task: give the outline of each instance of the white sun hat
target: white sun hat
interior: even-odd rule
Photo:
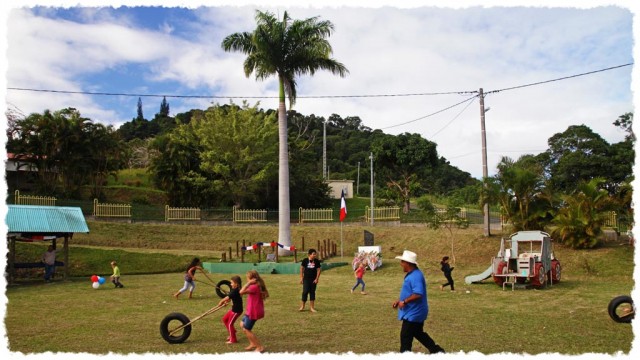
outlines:
[[[405,250],[402,255],[403,256],[396,256],[395,259],[398,259],[407,262],[417,265],[418,265],[417,260],[417,254],[413,252],[406,250]]]

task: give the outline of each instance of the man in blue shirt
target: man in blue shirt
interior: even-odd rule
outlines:
[[[404,280],[399,299],[393,302],[392,307],[398,309],[398,320],[402,320],[402,326],[400,336],[400,352],[411,351],[412,347],[413,338],[415,338],[427,348],[430,353],[445,353],[444,349],[435,343],[433,339],[423,330],[424,322],[427,318],[428,312],[428,307],[426,286],[426,282],[422,273],[418,268],[417,255],[411,251],[405,250],[402,256],[396,256],[400,261],[401,266],[406,274]]]

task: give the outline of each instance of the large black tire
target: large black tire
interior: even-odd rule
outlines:
[[[231,282],[228,280],[221,280],[216,286],[216,294],[221,298],[222,298],[226,297],[229,293],[231,289]]]
[[[182,329],[174,334],[170,335],[170,331],[190,322],[189,318],[185,315],[181,313],[170,313],[161,321],[160,326],[160,332],[164,340],[171,344],[176,344],[183,343],[190,336],[191,330],[191,325],[187,325]],[[180,323],[181,324],[177,324],[176,321]]]
[[[629,296],[624,295],[622,296],[617,296],[611,300],[608,306],[608,312],[610,317],[615,321],[619,323],[630,323],[634,317],[635,311],[632,298]],[[627,307],[619,308],[622,304],[627,304]],[[624,312],[625,309],[631,310],[630,311]]]

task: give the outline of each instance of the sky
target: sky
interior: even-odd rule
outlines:
[[[477,179],[483,177],[480,103],[476,95],[482,87],[484,94],[488,175],[494,175],[500,158],[545,152],[549,138],[573,125],[587,125],[611,144],[623,140],[624,132],[611,124],[622,114],[634,111],[631,85],[633,56],[632,9],[626,1],[596,3],[589,7],[544,7],[536,5],[482,7],[481,3],[463,2],[471,5],[457,8],[436,7],[429,1],[407,2],[414,7],[399,8],[380,2],[357,2],[352,6],[336,6],[339,2],[314,2],[315,6],[295,6],[290,2],[259,8],[281,16],[286,11],[294,20],[318,16],[335,24],[329,40],[333,48],[332,57],[346,66],[350,73],[344,79],[324,71],[298,78],[298,99],[293,109],[302,114],[328,117],[333,114],[360,117],[364,126],[391,134],[416,133],[437,144],[438,154]],[[65,7],[50,7],[42,0],[27,7],[7,8],[6,106],[23,114],[74,107],[91,120],[116,127],[136,117],[138,97],[142,100],[144,117],[151,120],[159,111],[162,95],[166,95],[172,116],[193,109],[204,109],[214,103],[260,103],[261,108],[277,109],[277,78],[260,81],[243,73],[244,54],[223,52],[221,40],[229,34],[254,30],[256,4],[240,1],[240,7],[221,1],[218,6],[178,7],[184,3],[131,1],[125,4],[157,5],[153,7],[120,7],[118,3],[81,1]],[[573,76],[598,71],[589,75]]]
[[[0,44],[7,57],[0,65],[4,86],[0,88],[7,109],[27,114],[73,107],[91,120],[116,127],[136,117],[138,97],[142,98],[144,117],[152,120],[166,94],[172,116],[193,109],[205,109],[213,103],[261,102],[259,107],[277,109],[277,78],[260,81],[243,73],[244,54],[223,52],[220,43],[228,34],[253,30],[255,9],[270,11],[281,17],[285,10],[294,20],[318,16],[336,26],[329,40],[333,48],[333,58],[345,65],[350,72],[344,79],[324,72],[298,78],[298,97],[294,110],[305,115],[359,117],[365,126],[391,134],[416,133],[437,144],[438,154],[478,179],[482,177],[482,141],[480,103],[471,97],[482,88],[484,93],[488,175],[494,175],[500,158],[545,152],[549,138],[573,125],[587,125],[611,144],[623,140],[625,133],[611,124],[622,114],[633,111],[639,95],[631,90],[638,87],[638,71],[634,66],[634,38],[638,38],[638,7],[629,0],[609,1],[521,1],[458,1],[446,5],[441,1],[402,1],[402,8],[389,1],[268,1],[269,6],[256,5],[257,1],[87,1],[27,1],[2,2]]]

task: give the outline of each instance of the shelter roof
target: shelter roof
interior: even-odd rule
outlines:
[[[6,222],[9,233],[55,234],[72,233],[88,233],[89,229],[86,222],[83,214],[81,208],[75,207],[41,206],[27,205],[8,205],[8,210],[6,218]]]

